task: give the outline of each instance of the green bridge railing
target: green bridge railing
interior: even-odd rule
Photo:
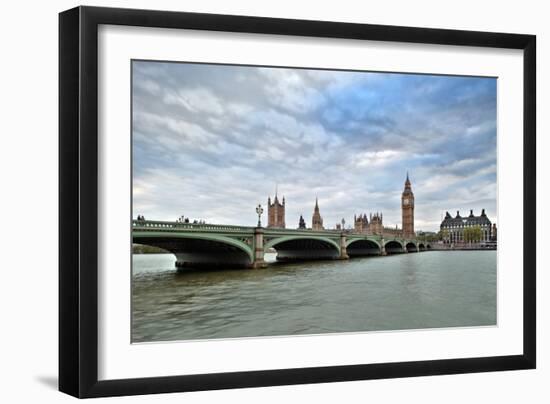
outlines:
[[[255,228],[251,226],[240,226],[232,225],[187,223],[171,221],[134,220],[132,221],[132,227],[137,230],[181,230],[196,231],[207,230],[231,232],[240,232],[253,233]],[[334,229],[315,230],[309,229],[294,229],[272,228],[263,228],[270,233],[286,233],[290,232],[295,233],[306,232],[309,234],[339,234],[343,233],[352,236],[361,236],[382,237],[389,240],[403,239],[403,237],[394,231],[382,234],[360,233],[356,232],[351,229],[342,230]],[[420,241],[426,241],[421,238],[415,237],[414,239]]]
[[[162,221],[140,220],[132,220],[132,228],[149,229],[174,229],[197,230],[212,230],[235,231],[249,231],[253,233],[254,227],[228,225],[208,224],[189,223],[177,222]]]

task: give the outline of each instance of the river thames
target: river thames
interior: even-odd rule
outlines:
[[[496,325],[497,275],[496,251],[430,251],[379,257],[354,258],[344,261],[318,261],[294,263],[271,263],[267,269],[251,270],[188,271],[178,272],[174,268],[175,257],[170,254],[133,254],[132,314],[132,342],[140,342],[311,334],[431,328],[485,326]],[[266,260],[274,260],[274,254],[266,254]]]

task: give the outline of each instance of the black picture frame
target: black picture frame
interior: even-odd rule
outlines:
[[[142,10],[87,7],[78,7],[59,14],[59,347],[59,390],[79,398],[284,385],[494,371],[536,368],[536,80],[536,36],[528,35],[403,27],[318,21]],[[99,381],[98,376],[98,72],[98,28],[99,24],[234,32],[431,44],[518,49],[523,51],[524,70],[523,85],[523,205],[523,355],[472,358],[255,371]]]

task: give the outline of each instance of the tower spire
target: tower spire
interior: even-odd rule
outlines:
[[[316,195],[316,199],[314,211],[312,218],[312,229],[315,230],[323,230],[323,220],[320,214],[318,203],[318,198]]]

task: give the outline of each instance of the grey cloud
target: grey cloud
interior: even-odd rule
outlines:
[[[182,214],[214,222],[253,225],[255,221],[254,206],[274,193],[275,182],[287,199],[287,223],[293,227],[302,213],[309,223],[316,194],[327,224],[331,226],[344,217],[349,224],[355,212],[383,211],[387,225],[400,224],[400,194],[407,169],[411,170],[417,202],[417,222],[432,230],[443,208],[480,204],[493,213],[496,209],[494,168],[496,161],[495,92],[474,80],[459,84],[451,79],[382,74],[257,68],[248,67],[144,62],[133,62],[134,212],[153,218],[171,220]]]

